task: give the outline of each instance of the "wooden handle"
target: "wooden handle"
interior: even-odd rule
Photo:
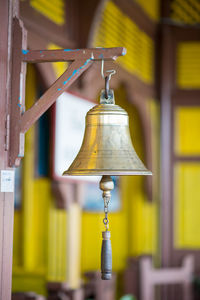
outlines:
[[[110,237],[110,231],[104,231],[103,233],[102,231],[103,242],[102,240],[101,257],[101,279],[104,280],[110,280],[112,277],[112,251]]]

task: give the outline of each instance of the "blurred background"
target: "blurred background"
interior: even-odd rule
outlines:
[[[105,62],[104,70],[115,69],[116,73],[111,80],[110,85],[114,90],[116,103],[129,113],[131,138],[137,153],[144,163],[153,173],[152,178],[141,176],[123,176],[114,178],[115,186],[112,196],[109,216],[113,256],[113,279],[109,281],[101,281],[100,274],[101,233],[104,229],[103,222],[103,202],[98,186],[99,178],[62,178],[62,172],[67,169],[77,154],[82,142],[86,112],[99,101],[100,92],[105,83],[101,75],[101,63],[97,62],[76,81],[39,120],[26,134],[25,155],[20,167],[16,169],[12,293],[14,299],[46,299],[149,300],[200,299],[200,92],[200,0],[194,0],[62,0],[21,0],[20,5],[20,16],[28,32],[28,49],[67,49],[105,47],[126,47],[128,53],[115,62]],[[67,63],[28,64],[26,86],[26,109],[30,108],[44,92],[67,68]]]

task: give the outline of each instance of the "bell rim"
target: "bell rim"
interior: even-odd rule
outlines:
[[[153,175],[151,171],[147,170],[122,170],[124,169],[118,170],[100,170],[102,169],[96,170],[92,169],[88,170],[88,169],[86,170],[81,170],[73,171],[67,170],[63,172],[62,176],[99,176],[108,175],[113,176],[117,176],[140,175],[151,176]]]

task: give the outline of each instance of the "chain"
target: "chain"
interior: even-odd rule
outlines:
[[[104,200],[104,207],[105,219],[104,217],[103,222],[107,231],[109,228],[108,212],[108,205],[110,201],[110,197],[106,197],[105,195]]]

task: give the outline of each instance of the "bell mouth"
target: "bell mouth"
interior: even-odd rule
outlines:
[[[65,176],[81,176],[85,175],[90,176],[101,176],[105,175],[116,176],[120,176],[125,175],[123,176],[136,175],[152,175],[152,172],[148,170],[113,170],[97,169],[99,170],[91,169],[81,169],[83,170],[72,171],[68,170],[64,171],[62,175]]]

